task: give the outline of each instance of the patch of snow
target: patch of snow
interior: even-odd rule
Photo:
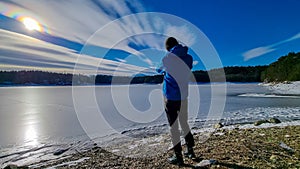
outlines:
[[[238,128],[241,129],[259,128],[264,128],[279,127],[295,126],[299,126],[300,124],[300,120],[295,120],[297,121],[289,121],[276,124],[272,123],[265,123],[258,126],[254,126],[254,124],[249,124],[241,125],[240,124]],[[225,126],[224,128],[226,128]]]
[[[293,149],[284,143],[282,141],[279,146],[288,151],[294,152],[294,149]]]
[[[259,97],[274,98],[300,98],[300,96],[290,95],[277,95],[280,93],[276,94],[267,94],[251,93],[245,93],[247,94],[242,94],[237,96],[244,97]]]
[[[273,93],[277,94],[292,95],[300,95],[300,81],[295,81],[293,82],[274,83],[266,83],[260,84],[260,85],[265,87],[270,90],[274,92]]]
[[[136,145],[130,145],[129,144],[128,149],[133,149],[138,147],[138,144],[134,144]]]
[[[195,166],[197,167],[201,167],[200,168],[209,166],[217,163],[217,160],[211,159],[209,160],[203,160],[199,163]]]
[[[49,169],[54,169],[59,167],[68,166],[68,167],[77,165],[77,164],[82,162],[88,159],[90,159],[90,157],[86,157],[73,161],[71,161],[60,164],[46,168]]]
[[[225,134],[226,133],[218,132],[216,133],[214,133],[214,135],[221,136]]]

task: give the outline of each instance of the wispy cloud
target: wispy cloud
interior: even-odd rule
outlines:
[[[300,38],[300,31],[299,33],[290,38],[285,41],[287,42],[292,41]]]
[[[24,1],[14,0],[7,1],[3,0],[5,1],[0,2],[1,6],[6,9],[0,9],[2,14],[4,11],[11,11],[17,15],[30,15],[30,17],[36,18],[46,26],[54,36],[63,37],[70,40],[82,43],[85,43],[88,38],[95,32],[104,25],[117,18],[126,15],[133,13],[134,11],[139,12],[143,12],[142,4],[140,6],[138,1],[119,1],[103,0],[99,1],[95,0],[89,1],[74,0],[54,1],[47,1],[43,0],[39,1],[33,0],[28,0]],[[12,12],[5,12],[8,14]]]
[[[170,31],[179,36],[182,35],[181,39],[186,40],[186,44],[190,44],[193,43],[193,35],[189,32],[187,27],[182,26],[180,27],[169,24],[157,17],[149,17],[146,15],[140,17],[123,17],[134,13],[146,12],[143,4],[138,1],[132,0],[126,0],[122,1],[114,0],[91,0],[87,1],[77,0],[52,1],[42,0],[28,0],[24,1],[16,0],[5,0],[0,2],[0,11],[3,15],[5,11],[24,11],[30,11],[27,13],[30,17],[37,18],[49,31],[54,36],[63,38],[72,41],[84,44],[88,41],[88,44],[109,48],[117,49],[136,54],[138,59],[142,60],[150,66],[153,65],[152,61],[141,53],[135,48],[129,45],[133,43],[137,46],[143,46],[158,49],[164,49],[162,36],[131,36],[134,35],[140,35],[153,32],[159,32],[163,35],[165,33]],[[109,23],[111,26],[106,30],[102,28]],[[122,17],[123,19],[119,21],[115,20]],[[101,34],[97,34],[97,33],[100,29]],[[119,43],[115,44],[121,40],[124,40]],[[22,16],[22,12],[18,14]]]
[[[259,47],[252,49],[247,51],[242,54],[244,58],[244,61],[247,61],[254,58],[259,57],[268,53],[275,51],[277,46],[281,45],[285,43],[287,43],[294,40],[300,39],[300,31],[299,33],[291,37],[286,39],[270,45]]]
[[[264,47],[258,47],[250,50],[244,53],[243,52],[244,61],[248,61],[249,60],[263,55],[271,52],[277,50],[272,47],[274,46],[266,46]]]
[[[64,72],[73,73],[76,64],[76,72],[79,73],[91,74],[98,73],[111,75],[112,74],[118,75],[129,76],[140,72],[147,74],[152,72],[146,72],[144,68],[132,65],[124,64],[126,63],[121,64],[118,62],[89,56],[76,54],[74,51],[64,47],[52,44],[27,36],[21,34],[15,33],[0,29],[0,39],[6,39],[5,43],[2,41],[0,41],[0,61],[1,59],[0,68],[2,70],[39,70],[57,72]],[[80,62],[76,62],[78,58],[80,58]],[[101,63],[101,67],[99,67],[98,63]],[[117,67],[118,71],[115,71]]]

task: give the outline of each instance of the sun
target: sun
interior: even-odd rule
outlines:
[[[22,19],[22,22],[28,30],[33,30],[40,31],[42,30],[40,25],[37,21],[32,18],[28,17],[24,17],[26,18]]]

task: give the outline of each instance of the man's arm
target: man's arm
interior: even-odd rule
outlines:
[[[156,72],[160,74],[163,74],[164,76],[165,72],[165,66],[164,68],[163,63],[159,63],[161,64],[156,68]]]
[[[160,74],[164,74],[163,75],[165,74],[165,70],[161,67],[160,68],[156,68],[156,72]]]
[[[187,54],[188,58],[189,57],[187,65],[188,65],[191,70],[193,67],[193,57],[191,55]]]

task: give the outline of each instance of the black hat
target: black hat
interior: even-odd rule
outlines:
[[[179,44],[177,40],[173,37],[168,37],[170,38],[167,38],[165,42],[165,46],[167,50],[168,51],[169,51],[175,46]]]

